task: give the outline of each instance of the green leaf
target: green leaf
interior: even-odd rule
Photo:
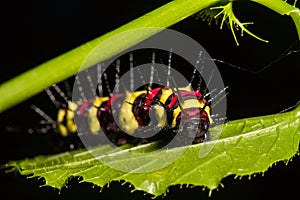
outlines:
[[[239,120],[229,122],[223,125],[216,126],[211,129],[212,140],[208,142],[189,146],[164,150],[154,150],[159,148],[159,143],[154,143],[121,150],[107,146],[101,146],[93,148],[88,151],[84,150],[80,150],[68,152],[59,155],[49,156],[40,156],[35,158],[11,162],[1,167],[12,167],[24,175],[31,175],[28,177],[40,176],[45,178],[46,184],[53,187],[60,188],[65,185],[67,179],[72,176],[79,176],[83,177],[83,181],[90,182],[102,187],[112,181],[116,181],[123,180],[132,184],[136,188],[133,190],[142,190],[155,196],[159,196],[166,192],[169,186],[179,184],[179,185],[186,184],[206,187],[212,190],[218,187],[222,179],[227,176],[234,174],[238,176],[242,176],[265,171],[274,163],[283,160],[288,160],[295,155],[298,149],[300,137],[300,104],[296,109],[285,113]],[[174,160],[164,167],[151,171],[162,163],[166,163],[174,158]],[[116,169],[121,167],[123,171]],[[184,154],[179,156],[184,150]]]

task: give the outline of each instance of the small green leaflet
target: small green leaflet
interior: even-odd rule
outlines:
[[[245,119],[229,122],[221,126],[217,126],[211,129],[212,141],[191,146],[164,150],[150,151],[158,148],[156,143],[149,144],[117,151],[109,146],[101,146],[88,150],[80,150],[72,151],[57,155],[49,156],[41,156],[31,159],[27,159],[20,161],[13,161],[1,167],[12,167],[23,175],[40,176],[45,178],[46,184],[53,187],[60,188],[65,184],[67,179],[72,176],[79,176],[83,177],[83,181],[90,182],[102,187],[112,181],[117,181],[122,180],[128,182],[134,186],[136,190],[141,190],[156,196],[164,194],[169,186],[179,184],[179,185],[186,184],[206,187],[212,190],[218,187],[222,179],[227,176],[234,174],[238,176],[242,176],[265,171],[273,164],[278,161],[291,159],[297,152],[300,138],[300,104],[294,110],[284,113]],[[149,171],[145,173],[141,173],[144,169],[148,169],[155,166],[158,162],[162,162],[178,155],[184,149],[184,154],[168,165],[155,171]],[[122,166],[130,170],[129,172],[120,171],[108,166]],[[101,158],[105,158],[106,165],[101,162]],[[125,153],[132,152],[134,153],[129,155]],[[97,160],[94,155],[99,155]],[[217,134],[222,129],[221,134]]]

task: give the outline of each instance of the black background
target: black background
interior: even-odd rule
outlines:
[[[228,111],[227,116],[229,120],[247,117],[277,113],[295,104],[300,99],[298,78],[299,74],[299,53],[293,53],[288,56],[284,56],[279,61],[274,62],[284,51],[299,50],[299,42],[292,49],[288,49],[297,39],[297,34],[291,19],[277,14],[263,7],[253,3],[244,2],[235,4],[235,11],[241,21],[252,21],[256,23],[248,28],[261,37],[271,42],[266,44],[247,35],[241,37],[236,33],[241,46],[236,46],[230,30],[225,27],[221,30],[215,25],[210,26],[206,23],[191,17],[182,21],[171,27],[197,40],[208,52],[213,57],[249,70],[257,70],[272,63],[266,70],[257,74],[246,72],[232,68],[225,64],[217,64],[222,74],[225,85],[229,86],[227,99],[228,105]],[[1,4],[0,13],[1,34],[0,41],[1,46],[0,79],[1,83],[37,65],[124,24],[168,2],[155,0],[139,1],[90,1],[70,0],[32,1],[22,2],[12,1]],[[299,196],[298,191],[300,174],[299,172],[300,160],[297,156],[287,165],[281,162],[269,169],[264,175],[258,174],[250,180],[244,176],[242,180],[236,179],[232,176],[223,179],[222,183],[225,187],[213,192],[211,199],[263,199],[272,197],[276,199],[283,198],[287,199]],[[21,104],[1,114],[1,128],[14,125],[15,131],[1,131],[0,152],[1,163],[32,156],[54,152],[45,135],[31,134],[24,133],[24,129],[38,125],[40,118],[29,108],[31,104],[39,105],[48,100],[44,94],[40,94]],[[76,180],[70,181],[68,188],[64,188],[59,196],[58,191],[48,187],[38,187],[44,180],[30,179],[14,174],[6,174],[1,170],[0,179],[0,195],[8,195],[12,197],[19,197],[51,199],[72,199],[76,198],[103,199],[150,199],[150,195],[144,196],[143,192],[130,193],[129,184],[111,183],[109,188],[104,187],[102,193],[98,192],[100,188],[86,183],[78,184]],[[188,197],[192,199],[208,199],[208,190],[202,191],[202,187],[187,188],[181,189],[177,186],[172,186],[164,199],[180,199]]]

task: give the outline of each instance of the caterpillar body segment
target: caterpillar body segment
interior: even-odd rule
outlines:
[[[79,78],[75,78],[78,87],[82,98],[75,102],[70,101],[56,85],[54,87],[58,94],[63,97],[65,103],[59,107],[55,124],[55,130],[63,136],[76,132],[80,135],[85,134],[91,134],[95,136],[103,134],[114,144],[119,146],[128,143],[145,143],[157,140],[171,140],[174,136],[178,134],[177,140],[183,145],[202,142],[208,140],[208,128],[212,124],[210,98],[206,86],[197,82],[202,81],[201,74],[196,74],[196,70],[193,70],[191,82],[186,86],[177,87],[172,78],[171,69],[171,53],[169,54],[167,70],[165,72],[167,82],[163,84],[156,79],[165,75],[156,73],[155,60],[155,52],[152,56],[149,84],[147,85],[143,79],[144,85],[135,90],[133,78],[138,76],[133,74],[134,66],[133,54],[130,54],[129,64],[130,75],[129,88],[125,88],[122,82],[120,72],[122,68],[120,60],[115,63],[116,73],[112,76],[107,72],[102,70],[103,64],[97,64],[97,87],[92,82],[92,77],[86,78],[96,94],[94,98],[90,98],[89,95],[85,95],[83,87],[78,85]],[[110,77],[114,77],[115,90],[112,90],[110,85]],[[52,101],[57,101],[49,89],[47,93]],[[142,73],[139,77],[146,77]],[[193,80],[198,83],[192,84]],[[192,85],[197,85],[193,89]]]

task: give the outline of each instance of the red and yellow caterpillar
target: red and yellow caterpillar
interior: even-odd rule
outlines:
[[[101,129],[112,142],[118,145],[122,145],[129,141],[133,140],[135,132],[140,128],[149,126],[156,122],[157,129],[163,129],[159,134],[170,134],[170,136],[178,132],[181,134],[188,134],[184,138],[189,139],[195,142],[203,142],[207,137],[207,131],[211,122],[210,111],[210,107],[207,103],[207,101],[199,91],[192,91],[189,87],[182,88],[176,93],[169,88],[165,87],[158,88],[145,90],[112,95],[111,97],[98,97],[91,101],[78,103],[70,102],[66,108],[60,108],[57,117],[57,130],[61,135],[66,135],[70,132],[77,132],[77,127],[74,121],[75,115],[83,116],[87,116],[90,131],[94,134],[98,134]],[[150,111],[155,113],[155,122],[151,121],[149,115]],[[153,139],[143,139],[143,142],[154,140]],[[179,103],[179,94],[183,100]],[[192,142],[187,140],[185,143]],[[116,113],[114,118],[113,113]]]
[[[117,145],[122,145],[126,143],[131,143],[138,142],[145,143],[162,139],[172,139],[174,135],[179,134],[179,143],[183,145],[202,142],[208,139],[208,128],[212,122],[210,102],[208,96],[198,89],[194,90],[191,85],[179,88],[176,87],[172,88],[168,85],[154,85],[151,83],[144,89],[131,92],[127,91],[123,93],[110,94],[107,96],[100,95],[93,99],[88,99],[76,102],[68,101],[65,106],[61,106],[58,110],[55,126],[56,131],[66,137],[69,133],[79,131],[79,129],[88,129],[90,133],[96,135],[103,131],[107,138],[113,143]],[[86,122],[79,124],[84,127],[78,127],[75,122],[79,120]]]

